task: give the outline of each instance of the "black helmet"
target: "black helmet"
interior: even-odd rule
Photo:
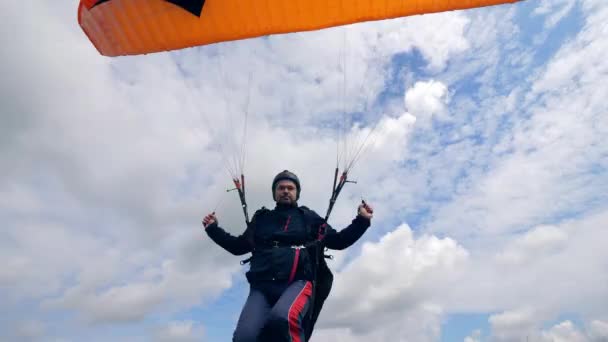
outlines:
[[[297,176],[293,173],[287,170],[284,170],[275,176],[275,177],[272,184],[272,195],[274,199],[274,196],[276,185],[279,181],[284,180],[289,180],[295,183],[297,191],[296,200],[299,199],[301,189],[299,180]]]

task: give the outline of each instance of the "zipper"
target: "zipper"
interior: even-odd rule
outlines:
[[[288,217],[285,225],[283,231],[287,231],[288,227],[289,224],[291,219],[291,215],[288,216]]]

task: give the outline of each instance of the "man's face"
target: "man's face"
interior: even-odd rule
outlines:
[[[297,193],[297,189],[296,185],[293,181],[287,180],[282,180],[277,183],[275,189],[274,196],[277,203],[281,204],[285,204],[292,205],[296,203]]]

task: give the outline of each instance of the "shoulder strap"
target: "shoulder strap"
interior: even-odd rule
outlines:
[[[250,244],[254,247],[254,243],[253,238],[255,232],[256,222],[256,221],[260,220],[261,217],[265,216],[271,212],[270,210],[265,207],[262,207],[254,213],[254,214],[251,221],[247,227],[245,233],[248,240]]]
[[[254,217],[257,216],[266,214],[270,212],[272,210],[270,210],[263,206],[264,207],[262,207],[254,213]]]
[[[312,210],[304,206],[299,207],[303,213],[305,217],[306,222],[312,230],[313,238],[317,241],[322,241],[326,233],[326,229],[327,225],[324,219]]]
[[[254,236],[255,232],[256,222],[258,220],[262,217],[270,213],[272,211],[264,207],[262,207],[254,213],[252,219],[247,227],[245,231],[245,237],[250,245],[251,245],[252,249],[255,249],[255,243]],[[251,260],[251,256],[241,261],[241,266],[247,263]]]
[[[320,225],[324,223],[324,221],[322,217],[321,217],[314,211],[305,206],[300,206],[299,208],[302,213],[303,213],[305,218],[307,222],[307,224],[316,225]]]

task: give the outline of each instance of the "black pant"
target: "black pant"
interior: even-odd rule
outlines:
[[[250,287],[250,292],[242,311],[233,337],[233,342],[257,342],[264,329],[264,335],[273,336],[264,341],[289,342],[305,342],[303,323],[310,307],[310,301],[312,293],[312,285],[310,281],[299,280],[289,284],[266,283]]]

